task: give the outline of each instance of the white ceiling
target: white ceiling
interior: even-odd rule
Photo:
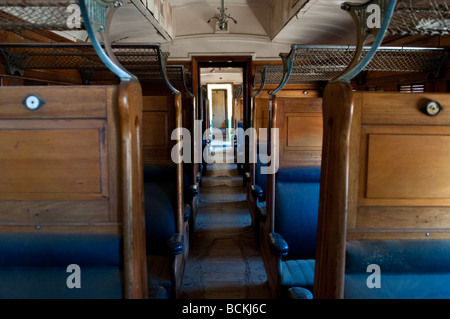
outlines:
[[[144,43],[160,43],[164,51],[169,53],[169,59],[176,61],[189,61],[193,55],[252,55],[254,60],[280,60],[279,54],[289,52],[291,44],[309,44],[352,45],[355,41],[355,31],[351,17],[339,7],[345,0],[225,0],[226,13],[236,19],[238,23],[229,22],[229,32],[216,32],[215,23],[206,21],[219,12],[220,0],[167,0],[172,6],[172,23],[169,30],[161,24],[155,16],[145,7],[145,3],[158,0],[123,0],[123,6],[118,9],[113,19],[110,35],[111,42]],[[83,32],[68,32],[67,36],[85,41],[87,37]],[[364,0],[355,0],[352,2],[364,2]]]
[[[340,8],[342,0],[225,0],[226,13],[230,15],[237,20],[237,25],[229,20],[229,32],[221,33],[215,31],[215,22],[206,22],[219,12],[220,0],[165,0],[173,5],[173,32],[164,32],[160,25],[151,12],[146,9],[144,3],[150,0],[123,0],[123,6],[118,9],[113,19],[111,30],[111,41],[116,42],[151,43],[161,43],[170,53],[170,58],[180,60],[187,59],[194,54],[239,54],[246,53],[254,55],[254,59],[276,59],[281,51],[287,51],[291,44],[327,44],[350,45],[355,43],[355,30],[350,16]],[[69,34],[84,41],[86,35],[74,32]]]

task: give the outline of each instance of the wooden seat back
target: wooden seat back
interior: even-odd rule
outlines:
[[[142,97],[139,82],[123,82],[118,86],[0,87],[0,168],[3,176],[0,183],[0,232],[47,233],[116,234],[122,239],[124,298],[146,298],[146,273],[142,191],[143,187],[141,138],[142,108]],[[37,109],[30,110],[26,107],[27,101],[41,104]]]
[[[353,92],[350,84],[334,83],[327,86],[324,98],[324,149],[322,171],[314,298],[344,298],[346,259],[346,244],[350,241],[379,241],[383,242],[419,240],[424,241],[449,239],[450,225],[448,221],[450,206],[448,189],[450,185],[450,132],[448,128],[450,118],[446,110],[450,104],[449,94],[425,93],[416,94],[361,92]],[[434,116],[427,114],[426,107],[430,101],[437,101],[443,108],[441,114]]]

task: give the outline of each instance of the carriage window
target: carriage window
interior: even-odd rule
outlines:
[[[404,93],[423,93],[424,91],[424,84],[411,84],[407,85],[400,85],[399,88],[399,92]]]
[[[367,88],[368,91],[383,92],[384,92],[384,86],[371,86]]]

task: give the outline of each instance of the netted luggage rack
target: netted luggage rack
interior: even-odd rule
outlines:
[[[253,81],[253,87],[255,91],[254,97],[260,94],[264,89],[266,85],[277,86],[281,84],[285,78],[285,74],[288,70],[282,65],[267,65],[265,66],[257,66],[254,74]],[[292,85],[313,84],[317,84],[327,80],[328,78],[319,75],[315,70],[315,65],[309,65],[305,70],[301,70],[297,71],[291,70],[290,77],[289,75],[285,84]]]
[[[26,0],[0,0],[0,29],[16,31],[24,29],[31,30],[85,30],[89,37],[91,44],[94,48],[103,64],[115,74],[123,81],[129,81],[136,78],[118,62],[112,51],[109,36],[109,32],[112,18],[117,9],[123,4],[119,1],[93,0],[62,1],[52,0],[40,0],[36,1]],[[99,38],[103,40],[103,45],[100,43]]]
[[[278,88],[274,90],[275,93],[282,89],[287,83],[311,83],[324,81],[327,82],[339,76],[351,63],[357,49],[356,47],[330,46],[313,46],[293,45],[289,54],[281,54],[284,65],[282,69],[284,72]],[[381,47],[376,52],[374,56],[362,71],[390,72],[414,73],[418,72],[436,76],[439,72],[442,65],[448,53],[447,50],[440,48],[420,48],[398,47]],[[362,54],[365,55],[370,51],[371,47],[362,47]]]
[[[97,81],[117,81],[118,77],[105,66],[91,44],[67,44],[63,43],[53,44],[39,43],[2,43],[0,47],[0,56],[4,59],[9,75],[23,75],[24,70],[67,69],[75,69],[80,70],[84,84]],[[141,81],[159,83],[163,82],[169,86],[182,84],[190,95],[190,74],[186,72],[183,66],[166,64],[167,55],[162,52],[159,45],[147,45],[117,44],[111,46],[111,50],[118,62]]]
[[[400,1],[397,1],[397,5],[388,28],[387,33],[391,35],[433,35],[438,34],[443,35],[450,34],[450,1],[444,0],[404,0]]]
[[[383,40],[386,35],[400,35],[404,36],[415,35],[444,35],[449,34],[449,6],[446,0],[371,0],[364,3],[350,3],[346,2],[342,4],[341,8],[350,14],[354,22],[357,33],[357,43],[354,54],[352,59],[343,72],[331,80],[334,82],[339,81],[348,82],[368,66],[375,57],[377,51],[381,46]],[[370,47],[367,51],[365,46],[369,39],[372,39]]]
[[[67,23],[73,11],[68,7],[71,5],[79,5],[76,0],[65,1],[53,0],[37,1],[29,0],[2,0],[0,3],[0,28],[4,30],[7,29],[21,30],[22,29],[35,30],[39,29],[44,30],[69,30],[74,27]],[[84,30],[84,24],[80,18],[80,29],[83,25]]]

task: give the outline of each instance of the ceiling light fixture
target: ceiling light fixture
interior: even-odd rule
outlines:
[[[213,17],[208,20],[207,23],[209,23],[212,21],[210,20],[217,19],[218,21],[218,25],[220,30],[227,30],[228,28],[228,19],[229,19],[233,20],[236,25],[237,23],[237,22],[229,13],[228,15],[224,12],[228,9],[224,7],[224,0],[221,0],[221,7],[219,8],[220,12],[221,13],[217,14]]]

